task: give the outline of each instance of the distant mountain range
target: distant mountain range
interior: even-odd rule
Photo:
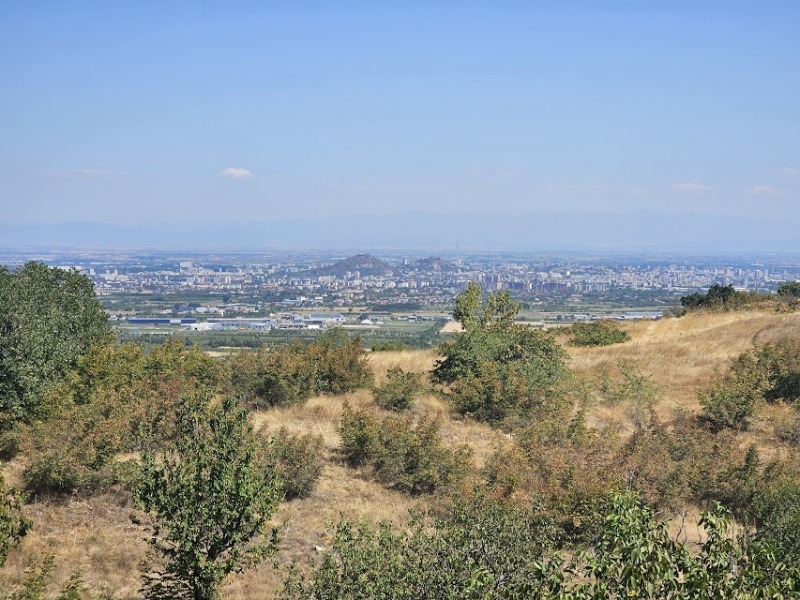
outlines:
[[[131,225],[92,223],[0,224],[0,249],[56,249],[60,248],[181,250],[372,249],[414,250],[420,252],[454,251],[456,246],[465,251],[654,251],[705,252],[800,251],[800,224],[776,219],[758,219],[713,215],[677,215],[651,211],[620,213],[561,212],[542,215],[517,215],[471,214],[439,215],[412,213],[396,215],[365,215],[303,220],[280,220],[258,223],[159,223]]]

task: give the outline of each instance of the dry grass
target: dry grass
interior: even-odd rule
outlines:
[[[380,384],[385,380],[387,371],[391,368],[395,368],[399,367],[405,371],[420,373],[430,372],[433,368],[436,360],[440,358],[438,354],[435,350],[404,350],[400,351],[373,352],[369,354],[369,365],[375,375],[376,383]]]
[[[311,399],[303,405],[276,408],[251,413],[251,421],[255,431],[264,434],[284,427],[292,433],[309,433],[322,436],[328,451],[338,448],[339,441],[338,427],[341,420],[342,410],[345,401],[355,408],[371,403],[371,395],[369,391],[359,389],[359,391],[335,397],[329,396],[318,396]]]
[[[56,563],[50,590],[54,592],[64,585],[72,573],[80,570],[88,587],[99,593],[109,593],[114,598],[135,598],[141,584],[138,567],[145,555],[146,546],[142,530],[131,522],[130,516],[133,512],[127,493],[110,493],[84,499],[68,499],[62,502],[36,502],[26,506],[26,514],[33,520],[34,528],[24,539],[20,547],[11,553],[5,566],[0,571],[0,589],[10,589],[22,580],[26,569],[34,564],[40,564],[47,555],[52,554]]]
[[[460,322],[456,321],[449,321],[440,329],[440,333],[459,333],[464,331],[464,327]]]
[[[739,312],[719,314],[692,314],[682,318],[624,324],[631,338],[627,343],[601,348],[567,347],[575,373],[595,383],[605,368],[613,375],[618,359],[634,361],[642,372],[650,375],[659,392],[654,406],[661,419],[668,420],[676,406],[697,411],[696,390],[709,382],[716,369],[720,371],[755,342],[763,343],[789,336],[800,337],[800,313]],[[285,566],[294,560],[303,563],[317,555],[315,546],[330,546],[332,526],[343,519],[393,522],[401,526],[407,522],[409,510],[427,501],[388,490],[343,465],[339,457],[339,428],[344,400],[354,407],[379,411],[368,389],[338,397],[318,396],[301,406],[275,408],[250,415],[255,429],[263,436],[283,426],[293,432],[321,434],[326,448],[326,464],[317,488],[309,498],[284,503],[275,518],[276,525],[286,522],[277,563]],[[20,581],[26,568],[49,553],[55,554],[56,569],[53,590],[63,584],[74,570],[80,570],[93,592],[108,592],[115,598],[134,598],[140,584],[138,566],[145,554],[144,532],[128,519],[132,511],[127,494],[121,492],[62,502],[36,502],[25,507],[36,526],[0,571],[0,589],[7,589]],[[433,392],[421,395],[411,413],[414,417],[435,416],[440,420],[442,441],[448,445],[470,444],[477,467],[483,466],[496,447],[511,443],[507,437],[486,425],[453,417],[445,401]],[[274,597],[284,575],[268,559],[258,569],[230,578],[222,597],[236,599]],[[416,351],[371,352],[368,361],[378,383],[384,381],[389,368],[398,367],[410,372],[430,372],[438,356],[434,350]],[[768,407],[754,423],[752,431],[742,436],[743,443],[755,442],[768,459],[785,452],[774,434],[774,423],[785,416],[783,407]],[[617,404],[595,401],[589,405],[590,424],[612,424],[624,432],[630,430],[642,407],[631,401]],[[700,514],[690,508],[681,531],[681,516],[670,520],[671,535],[694,545],[703,539],[695,524]],[[23,463],[15,460],[4,468],[8,482],[17,482]]]
[[[658,391],[658,397],[654,407],[661,420],[668,420],[677,406],[692,411],[698,409],[697,390],[708,385],[716,372],[726,370],[733,359],[750,348],[754,342],[763,343],[784,337],[800,337],[800,313],[753,312],[693,313],[679,319],[664,319],[656,321],[641,321],[623,325],[631,339],[624,343],[598,348],[566,347],[571,357],[570,366],[575,372],[596,381],[605,369],[613,372],[619,359],[633,361],[642,372],[650,376]],[[602,422],[616,421],[625,428],[630,425],[630,406],[609,407],[603,405],[592,410],[592,416]]]

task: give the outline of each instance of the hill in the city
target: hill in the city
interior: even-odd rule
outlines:
[[[409,263],[406,267],[410,270],[424,272],[447,273],[457,272],[458,266],[445,259],[438,257],[427,257]]]
[[[360,254],[342,260],[327,266],[316,269],[310,272],[314,275],[321,276],[327,275],[339,277],[344,277],[349,273],[353,273],[357,272],[362,276],[371,276],[392,275],[395,271],[388,263],[369,254]]]

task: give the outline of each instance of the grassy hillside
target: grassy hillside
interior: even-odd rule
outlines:
[[[800,340],[800,313],[750,312],[692,313],[682,318],[623,324],[630,340],[620,344],[594,348],[566,346],[570,366],[581,384],[580,399],[571,413],[584,408],[588,426],[609,436],[608,448],[619,448],[653,412],[669,430],[678,410],[694,414],[700,410],[696,393],[755,343],[766,343],[789,337]],[[291,431],[322,435],[325,449],[325,466],[315,491],[307,498],[283,503],[274,521],[285,524],[277,563],[284,565],[318,556],[319,547],[330,547],[332,526],[343,519],[389,521],[401,527],[407,522],[410,510],[439,501],[436,496],[413,497],[378,484],[366,471],[348,468],[341,459],[339,430],[344,403],[381,415],[367,389],[338,396],[320,395],[298,405],[254,411],[251,416],[255,430],[262,436],[284,427]],[[56,558],[52,589],[62,586],[73,571],[80,570],[89,589],[116,598],[134,598],[140,585],[138,567],[146,552],[142,531],[129,520],[133,510],[128,492],[121,488],[93,495],[34,501],[24,507],[35,526],[0,570],[0,589],[19,583],[28,567],[50,553]],[[477,474],[497,450],[511,448],[516,439],[503,431],[453,414],[444,397],[429,390],[418,399],[411,413],[416,418],[427,416],[439,418],[441,442],[450,447],[466,444],[472,449],[472,458]],[[786,406],[759,406],[751,430],[735,434],[735,445],[743,450],[753,442],[764,458],[791,457],[791,447],[774,436],[774,424],[790,413]],[[222,596],[236,599],[270,597],[278,592],[283,574],[268,560],[252,571],[231,577]],[[368,359],[377,383],[385,381],[388,370],[394,367],[417,373],[430,373],[438,356],[432,351],[373,352]],[[27,457],[22,454],[4,465],[5,481],[18,485]],[[644,387],[626,390],[625,373]],[[697,506],[685,505],[683,516],[690,520],[698,511]],[[699,530],[686,537],[685,529],[682,534],[689,542],[699,539]],[[682,517],[676,517],[672,531],[677,534]]]

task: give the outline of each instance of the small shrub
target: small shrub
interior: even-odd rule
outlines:
[[[21,514],[21,499],[14,489],[6,489],[2,471],[0,471],[0,567],[4,564],[9,552],[27,533],[32,523]]]
[[[699,403],[703,408],[700,418],[710,426],[713,431],[718,432],[724,429],[732,429],[740,431],[745,431],[749,429],[749,419],[753,414],[757,397],[749,390],[735,384],[729,383],[723,380],[714,383],[699,395]]]
[[[7,431],[0,431],[0,461],[8,461],[13,459],[20,451],[20,434],[18,430],[11,430]]]
[[[373,416],[364,411],[353,411],[345,402],[341,424],[339,430],[342,442],[342,453],[349,466],[354,467],[365,466],[378,452],[379,421]]]
[[[627,341],[630,338],[626,331],[621,330],[616,323],[609,321],[592,321],[594,322],[576,323],[570,327],[570,331],[572,334],[572,338],[569,343],[574,346],[587,346],[589,347],[610,345]]]
[[[306,347],[299,343],[295,343],[272,350],[263,348],[257,352],[243,351],[231,359],[229,365],[232,391],[240,397],[249,407],[257,409],[273,406],[281,406],[302,403],[317,392],[316,371],[314,364],[309,360]]]
[[[622,402],[633,402],[644,405],[651,405],[656,397],[658,391],[650,375],[645,374],[634,360],[619,359],[616,364],[619,377],[612,378],[606,369],[601,375],[600,391],[604,399],[611,404],[618,404]]]
[[[376,480],[385,485],[414,495],[433,492],[447,487],[463,479],[470,467],[470,450],[465,446],[453,450],[442,447],[438,438],[439,424],[437,420],[421,419],[415,426],[409,418],[393,416],[380,420],[364,411],[353,411],[349,406],[345,406],[340,432],[342,439],[342,450],[346,461],[352,466],[368,466]]]
[[[783,441],[793,445],[800,445],[800,412],[794,410],[791,415],[787,415],[777,421],[774,426],[776,436]]]
[[[399,368],[390,368],[387,374],[387,380],[385,384],[373,389],[373,396],[377,404],[387,410],[399,411],[411,408],[416,398],[423,388],[421,374],[403,371]]]
[[[365,355],[360,336],[351,337],[342,328],[332,328],[318,335],[314,342],[309,348],[309,352],[316,366],[318,391],[323,393],[340,394],[371,386],[373,377]]]
[[[285,428],[281,428],[272,435],[264,450],[263,462],[274,466],[275,471],[282,483],[282,489],[286,500],[308,497],[314,490],[322,472],[323,464],[324,441],[321,435],[306,434],[302,435],[293,435]]]
[[[82,575],[78,572],[74,572],[70,577],[56,600],[89,600],[94,597],[89,591],[83,581]]]
[[[45,597],[45,592],[48,585],[52,578],[52,574],[54,569],[54,558],[52,554],[48,554],[40,564],[32,564],[25,572],[25,576],[19,587],[11,594],[7,596],[8,600],[43,600]]]
[[[516,364],[502,365],[493,361],[484,361],[477,366],[477,372],[458,379],[450,386],[450,398],[454,408],[459,414],[498,426],[510,417],[515,416],[522,418],[522,414],[531,412],[538,398],[532,394],[528,387],[520,365]]]

